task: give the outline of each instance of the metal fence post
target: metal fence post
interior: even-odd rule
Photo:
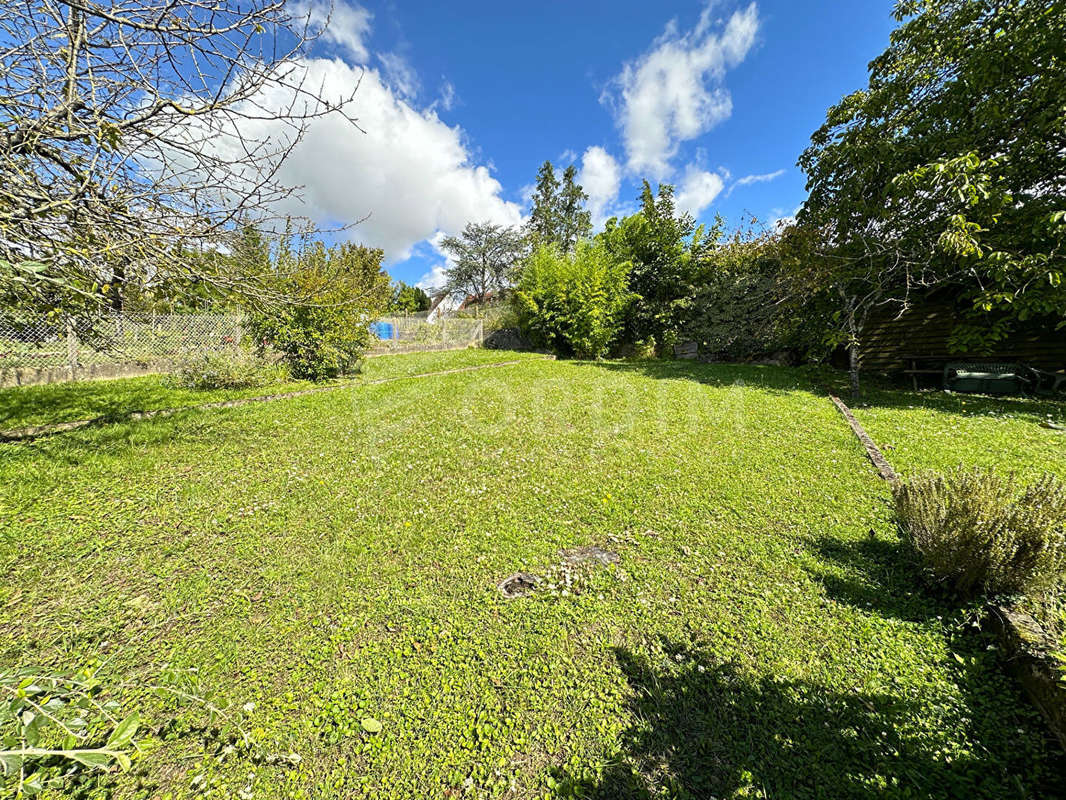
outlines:
[[[68,364],[70,372],[70,380],[75,381],[78,363],[78,356],[77,339],[74,327],[73,321],[69,319],[66,322],[67,354]]]

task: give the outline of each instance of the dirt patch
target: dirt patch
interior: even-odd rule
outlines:
[[[535,575],[520,572],[512,575],[501,581],[498,587],[502,595],[507,599],[511,599],[526,596],[532,593],[537,587],[539,580]]]
[[[572,566],[577,566],[585,564],[597,564],[604,565],[618,563],[620,559],[617,553],[595,546],[584,546],[575,548],[569,548],[561,551],[563,563]]]

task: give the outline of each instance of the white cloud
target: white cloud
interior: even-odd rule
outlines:
[[[369,36],[373,14],[359,5],[351,5],[341,0],[337,0],[332,5],[324,0],[300,0],[291,4],[290,8],[295,19],[305,19],[312,33],[318,32],[319,40],[339,47],[346,57],[358,64],[364,64],[368,62],[370,55],[364,40]]]
[[[670,160],[677,154],[679,143],[699,137],[732,114],[732,99],[724,84],[726,70],[742,62],[753,45],[759,28],[757,6],[754,2],[745,9],[736,11],[723,26],[715,26],[710,15],[713,4],[706,6],[696,27],[687,33],[679,33],[674,20],[654,42],[650,51],[624,66],[621,73],[606,90],[602,99],[613,105],[625,142],[629,170],[660,179],[671,173]]]
[[[591,146],[583,153],[578,181],[589,196],[588,206],[592,214],[594,228],[599,229],[609,214],[609,209],[616,203],[621,183],[621,169],[618,163],[603,147]]]
[[[447,281],[447,277],[445,273],[446,264],[438,264],[431,270],[425,273],[415,284],[415,286],[429,292],[433,290],[442,288]]]
[[[433,109],[438,107],[445,111],[449,111],[454,107],[457,97],[456,91],[454,85],[444,78],[440,91],[439,97],[430,108]]]
[[[299,64],[304,86],[318,88],[319,97],[336,99],[359,87],[347,112],[357,118],[361,133],[338,112],[309,120],[302,139],[283,163],[277,176],[280,183],[302,187],[298,197],[285,201],[276,210],[281,213],[305,217],[327,228],[363,220],[348,232],[349,239],[384,249],[388,263],[406,259],[415,245],[440,233],[456,234],[470,221],[517,225],[522,221],[519,205],[501,198],[502,187],[486,166],[474,163],[461,128],[443,123],[432,109],[419,110],[384,81],[379,71],[351,66],[338,59],[310,59]],[[241,121],[241,134],[250,139],[279,139],[285,135],[284,124],[266,119]],[[292,91],[273,85],[251,100],[261,109],[282,109],[292,101]],[[215,144],[221,151],[226,145],[222,135]]]
[[[383,68],[388,84],[399,92],[405,99],[410,100],[416,97],[421,87],[417,74],[408,62],[401,54],[394,52],[387,52],[378,56]]]
[[[687,211],[696,217],[715,200],[724,188],[724,181],[722,175],[701,170],[690,164],[685,173],[676,196],[676,207],[681,211]]]
[[[786,215],[781,208],[776,208],[771,211],[771,220],[769,224],[770,230],[779,231],[796,222],[796,216],[799,212],[802,204],[794,209],[791,214]]]
[[[529,208],[532,203],[533,197],[536,191],[536,183],[529,183],[521,186],[518,193],[521,200],[522,208]]]
[[[785,174],[786,169],[780,169],[772,173],[748,175],[741,178],[736,181],[736,185],[746,185],[772,181]]]

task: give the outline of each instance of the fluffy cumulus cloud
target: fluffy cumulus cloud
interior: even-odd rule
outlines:
[[[369,62],[370,54],[364,41],[370,36],[373,14],[360,6],[346,3],[342,1],[331,4],[322,0],[300,0],[290,4],[289,9],[295,19],[305,18],[310,31],[316,34],[321,42],[335,46],[346,59],[358,64],[363,64]]]
[[[720,174],[704,171],[690,165],[686,170],[677,192],[675,201],[678,210],[688,212],[697,217],[717,198],[724,188],[724,179]]]
[[[486,167],[473,162],[460,128],[445,124],[433,110],[418,110],[402,98],[375,69],[358,70],[337,59],[307,61],[307,85],[322,86],[326,97],[336,96],[359,82],[351,112],[358,116],[359,131],[338,113],[312,120],[298,146],[282,166],[281,180],[302,187],[301,204],[292,210],[323,224],[347,223],[365,218],[352,232],[353,238],[384,249],[390,262],[408,257],[412,246],[441,232],[456,233],[469,221],[487,221],[511,225],[521,223],[519,205],[501,199],[502,187]]]
[[[516,225],[522,220],[519,204],[502,199],[502,186],[485,165],[475,162],[461,127],[449,125],[437,116],[436,104],[420,108],[413,98],[419,91],[418,78],[404,59],[394,54],[371,54],[365,45],[371,15],[361,8],[337,2],[323,30],[322,39],[337,46],[343,57],[304,59],[287,81],[332,102],[355,94],[344,113],[357,119],[358,129],[342,113],[335,111],[309,120],[301,138],[283,162],[276,177],[280,183],[301,188],[296,195],[275,205],[276,212],[307,218],[324,227],[340,227],[359,221],[347,234],[353,240],[384,249],[388,263],[407,259],[414,247],[443,233],[455,234],[471,221]],[[279,142],[292,132],[285,124],[257,111],[255,118],[240,121],[240,136],[247,140]],[[295,88],[270,84],[248,103],[252,110],[284,110],[293,104]],[[222,153],[238,138],[221,130],[213,145]],[[306,4],[304,13],[325,25],[321,4]],[[449,84],[445,84],[449,98],[455,94]]]
[[[434,292],[444,287],[447,282],[446,268],[446,264],[442,263],[435,266],[429,271],[424,274],[415,284],[419,288],[427,292]]]
[[[593,217],[593,223],[596,228],[600,227],[609,214],[610,209],[616,202],[620,189],[622,173],[620,165],[603,147],[593,146],[586,149],[582,157],[578,181],[589,196],[588,205]]]
[[[699,137],[732,114],[732,98],[725,85],[726,71],[742,62],[754,44],[759,27],[757,4],[753,3],[746,8],[735,11],[723,25],[712,18],[713,3],[705,9],[694,30],[680,32],[675,21],[670,23],[648,52],[626,65],[604,93],[603,100],[613,106],[624,139],[628,170],[660,179],[671,173],[670,161],[678,153],[679,143]]]

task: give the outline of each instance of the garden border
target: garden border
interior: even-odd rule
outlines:
[[[868,457],[878,472],[881,478],[894,485],[899,483],[899,477],[883,454],[844,402],[830,391],[829,397],[848,423],[854,433],[864,447]]]
[[[364,381],[352,380],[343,383],[288,392],[192,405],[144,411],[133,411],[119,416],[104,416],[88,419],[0,431],[0,443],[11,443],[30,440],[46,436],[75,430],[95,424],[109,424],[170,416],[185,411],[238,407],[250,404],[293,398],[347,388],[376,385],[403,380],[426,378],[508,366],[522,363],[522,358],[504,361],[445,370]],[[554,360],[553,356],[545,356],[543,360]]]
[[[1060,681],[1057,668],[1046,654],[1043,645],[1048,638],[1038,623],[1029,615],[1006,606],[990,603],[983,625],[994,634],[1004,651],[1008,669],[1012,672],[1044,719],[1065,752],[1066,750],[1066,682]],[[826,392],[844,417],[866,451],[867,455],[881,477],[894,487],[901,481],[883,454],[845,404],[831,392]]]

